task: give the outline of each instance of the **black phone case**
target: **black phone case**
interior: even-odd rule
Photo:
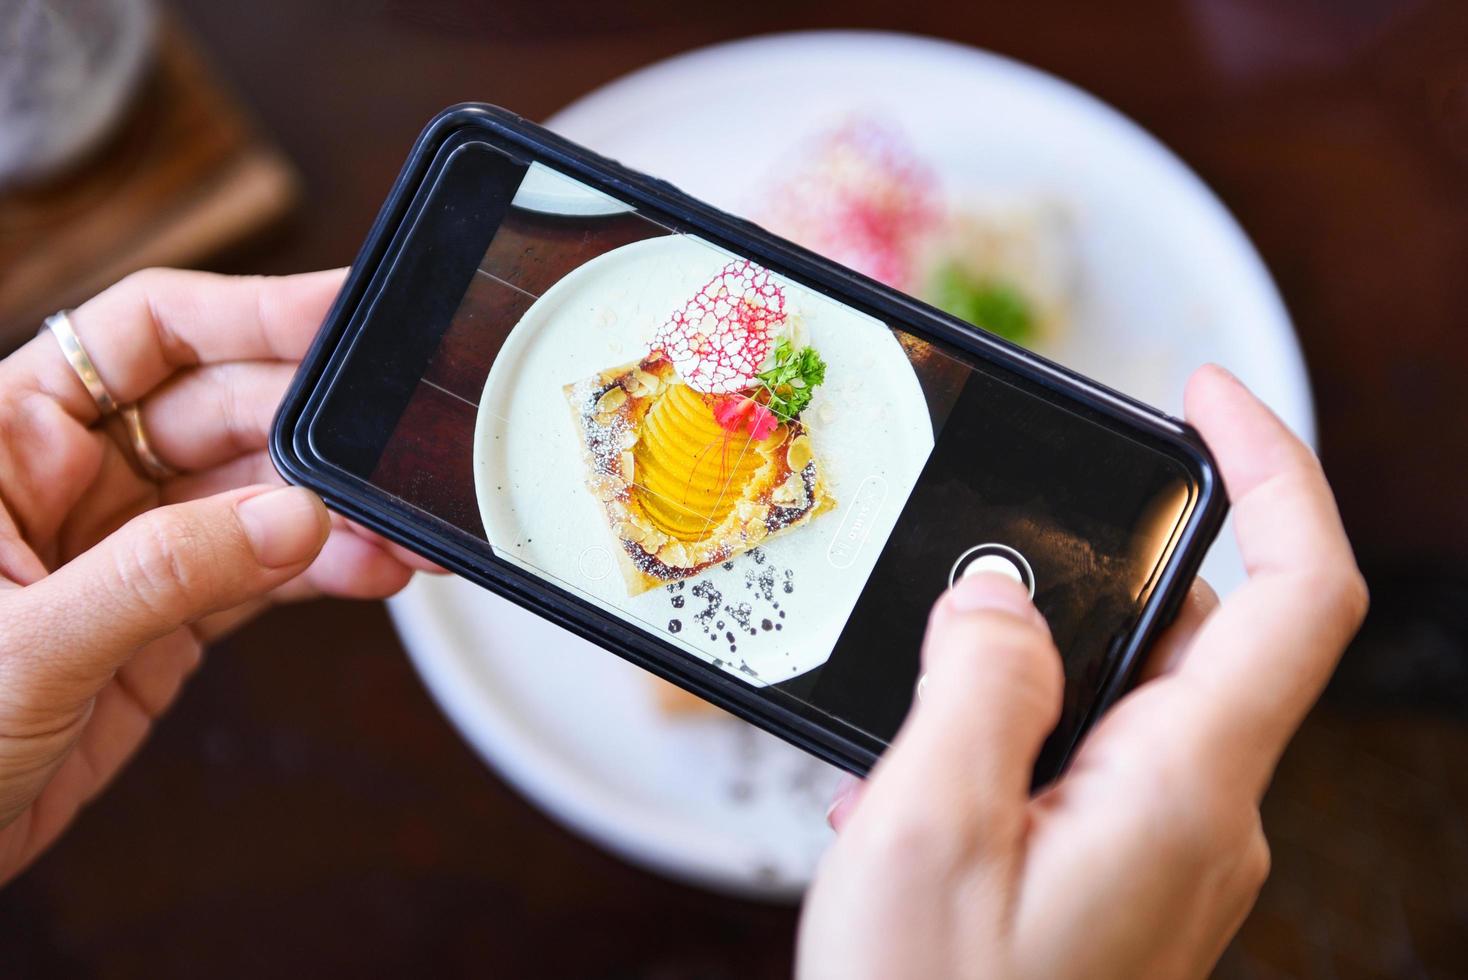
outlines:
[[[421,133],[276,415],[270,445],[272,460],[287,481],[314,489],[332,509],[809,752],[860,776],[874,764],[879,753],[869,742],[799,714],[656,637],[633,628],[578,597],[508,563],[488,561],[450,534],[438,533],[431,520],[386,495],[345,478],[312,453],[304,431],[314,397],[337,356],[344,356],[364,293],[401,232],[432,165],[448,142],[481,133],[502,147],[517,148],[615,196],[662,211],[705,238],[758,261],[768,260],[809,280],[808,285],[884,313],[911,333],[937,338],[1053,392],[1059,400],[1079,404],[1165,443],[1194,478],[1200,498],[1131,634],[1116,655],[1092,709],[1075,736],[1035,778],[1041,784],[1058,775],[1084,732],[1130,685],[1150,643],[1173,618],[1229,507],[1211,455],[1196,432],[1183,422],[775,236],[752,223],[713,208],[660,179],[641,174],[568,141],[502,108],[481,104],[461,104],[440,112]]]

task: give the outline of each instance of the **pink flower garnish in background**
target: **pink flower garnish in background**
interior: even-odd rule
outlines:
[[[778,179],[771,193],[758,210],[764,225],[808,248],[896,288],[911,290],[915,284],[915,256],[922,238],[941,221],[936,176],[895,128],[868,118],[856,118],[815,140],[797,159],[789,173]]]
[[[666,357],[689,387],[704,394],[729,394],[750,388],[770,351],[778,329],[785,319],[785,294],[769,271],[746,259],[729,263],[682,308],[675,310],[655,334],[649,353]]]

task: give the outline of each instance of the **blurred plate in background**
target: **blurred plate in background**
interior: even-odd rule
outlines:
[[[1298,433],[1313,443],[1312,405],[1303,363],[1283,304],[1256,251],[1218,199],[1175,156],[1125,117],[1080,90],[1032,68],[967,47],[901,35],[838,32],[770,36],[704,49],[642,69],[577,101],[548,122],[558,132],[731,211],[754,214],[784,165],[809,137],[859,118],[892,122],[952,198],[1046,199],[1067,211],[1077,276],[1067,327],[1044,352],[1054,359],[1179,416],[1184,381],[1194,367],[1215,360],[1239,374]],[[665,715],[657,708],[648,674],[460,579],[422,577],[389,605],[406,647],[436,699],[488,763],[555,818],[629,860],[681,879],[739,894],[779,898],[798,896],[830,838],[822,818],[836,773],[774,738],[725,717]],[[1203,571],[1222,593],[1242,581],[1242,564],[1227,526]]]

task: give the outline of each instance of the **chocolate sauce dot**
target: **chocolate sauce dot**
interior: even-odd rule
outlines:
[[[725,627],[725,623],[721,620],[716,622],[716,629],[722,629]]]
[[[669,632],[675,634],[681,631],[682,627],[681,620],[674,619],[669,621],[668,628]]]
[[[730,643],[729,649],[731,653],[735,653],[737,650],[736,644]]]
[[[725,637],[726,641],[732,645],[734,641],[734,637],[731,630],[730,632],[726,632]]]
[[[772,629],[772,622],[768,619],[763,619],[761,622],[761,629],[768,631]]]
[[[776,623],[774,628],[778,631],[783,629],[781,628],[783,628],[782,624]]]
[[[672,606],[679,609],[683,608],[685,604],[685,598],[679,594],[672,597],[671,602]]]
[[[780,610],[779,612],[779,616],[782,620],[783,619],[787,616],[784,610]]]

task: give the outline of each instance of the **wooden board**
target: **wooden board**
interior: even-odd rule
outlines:
[[[131,272],[150,265],[189,265],[273,222],[288,211],[298,197],[298,177],[280,152],[266,141],[216,79],[182,30],[171,23],[161,33],[157,60],[119,129],[74,169],[42,185],[17,190],[0,197],[0,343],[8,351],[33,334],[46,314],[78,303]]]

